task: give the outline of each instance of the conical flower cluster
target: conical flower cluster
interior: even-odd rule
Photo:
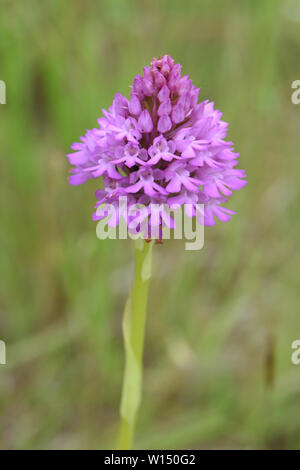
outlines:
[[[87,131],[80,143],[73,143],[72,148],[75,152],[68,155],[70,163],[75,167],[71,169],[70,183],[77,186],[91,178],[103,177],[104,189],[99,189],[96,193],[98,201],[96,208],[106,202],[114,205],[117,211],[117,216],[111,224],[118,224],[121,216],[128,222],[127,214],[122,214],[118,205],[120,196],[127,196],[127,206],[139,204],[145,206],[144,217],[148,218],[151,225],[173,225],[163,210],[155,218],[149,214],[151,203],[160,204],[167,207],[184,206],[189,217],[200,215],[199,206],[203,207],[201,215],[205,225],[214,225],[214,215],[223,222],[228,221],[234,212],[222,206],[234,190],[240,190],[246,183],[244,170],[236,169],[239,155],[234,152],[232,142],[225,141],[228,123],[221,121],[221,113],[214,108],[214,103],[208,101],[198,102],[199,89],[195,88],[188,76],[181,76],[181,66],[166,54],[163,58],[153,59],[151,66],[144,68],[143,76],[137,75],[134,80],[129,100],[117,92],[109,111],[103,110],[103,117],[98,119],[99,127]],[[96,211],[93,218],[98,221],[106,214]]]

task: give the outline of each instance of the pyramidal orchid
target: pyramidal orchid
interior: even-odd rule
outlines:
[[[222,113],[214,108],[214,103],[207,100],[198,103],[199,88],[195,88],[189,76],[181,76],[181,64],[175,64],[170,56],[166,55],[161,58],[154,58],[150,66],[144,67],[144,74],[135,76],[129,100],[117,92],[110,108],[103,111],[103,117],[98,118],[98,127],[87,131],[81,142],[72,144],[73,152],[67,155],[72,166],[70,184],[79,185],[93,178],[102,178],[105,187],[96,191],[97,203],[93,217],[96,221],[107,217],[107,212],[97,210],[105,203],[112,203],[118,215],[106,223],[117,226],[122,217],[128,225],[132,219],[119,208],[119,197],[127,196],[127,209],[138,204],[143,205],[142,217],[150,225],[170,226],[170,222],[163,212],[158,218],[150,215],[151,203],[160,204],[165,207],[182,206],[190,218],[195,217],[206,225],[214,225],[216,218],[224,222],[228,221],[235,212],[223,206],[234,191],[247,185],[245,171],[237,168],[239,154],[234,151],[233,143],[225,140],[228,124],[221,120]],[[137,243],[135,276],[133,286],[125,309],[124,328],[126,359],[121,408],[120,448],[127,449],[131,447],[140,399],[142,362],[147,296],[151,267],[151,254],[152,242],[147,243],[142,239]],[[203,209],[201,216],[197,208],[199,203]]]

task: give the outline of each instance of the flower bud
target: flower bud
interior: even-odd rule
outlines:
[[[134,115],[138,115],[140,114],[142,109],[140,101],[137,96],[138,95],[132,94],[129,102],[129,112]]]
[[[159,132],[162,133],[168,132],[171,129],[172,125],[171,119],[170,119],[168,115],[164,115],[160,117],[158,121],[158,125],[157,127]]]
[[[168,86],[166,85],[164,85],[161,89],[159,93],[158,94],[158,98],[160,102],[166,101],[169,97],[170,95],[170,91]]]
[[[172,120],[174,124],[177,124],[183,121],[185,116],[184,110],[183,106],[179,103],[174,106],[172,112]]]
[[[152,131],[153,129],[153,123],[150,114],[148,110],[143,110],[139,117],[138,122],[138,128],[140,132],[144,132],[148,133]]]
[[[161,103],[158,109],[158,116],[161,116],[170,114],[172,107],[170,99],[167,99],[167,100]]]

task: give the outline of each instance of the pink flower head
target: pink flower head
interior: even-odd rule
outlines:
[[[166,55],[161,58],[154,58],[150,67],[145,67],[143,76],[137,75],[133,82],[131,95],[129,101],[118,92],[109,111],[103,110],[104,117],[98,119],[99,127],[87,131],[81,142],[72,144],[73,153],[67,155],[72,166],[69,184],[78,185],[91,178],[104,177],[104,189],[96,192],[98,200],[97,207],[104,201],[117,204],[120,196],[128,195],[128,205],[157,203],[171,206],[174,201],[179,205],[189,204],[188,214],[191,218],[197,215],[197,204],[204,204],[204,225],[211,225],[215,223],[214,216],[224,222],[230,219],[234,212],[222,206],[234,190],[238,190],[247,184],[245,171],[235,168],[238,162],[239,154],[234,152],[232,143],[225,140],[228,124],[221,120],[221,113],[215,109],[213,102],[205,101],[197,104],[199,91],[187,76],[181,76],[181,65],[175,64],[170,56]],[[166,217],[163,212],[152,224],[166,224]],[[100,216],[94,215],[94,219],[98,220]]]

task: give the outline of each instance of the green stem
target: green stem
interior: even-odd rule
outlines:
[[[152,242],[147,243],[143,240],[136,240],[136,259],[134,280],[133,285],[126,304],[124,316],[123,328],[125,348],[125,370],[123,384],[121,403],[121,422],[118,448],[121,450],[130,450],[132,447],[136,422],[137,413],[139,408],[141,397],[142,373],[143,352],[145,331],[148,291],[148,287],[151,274]]]

